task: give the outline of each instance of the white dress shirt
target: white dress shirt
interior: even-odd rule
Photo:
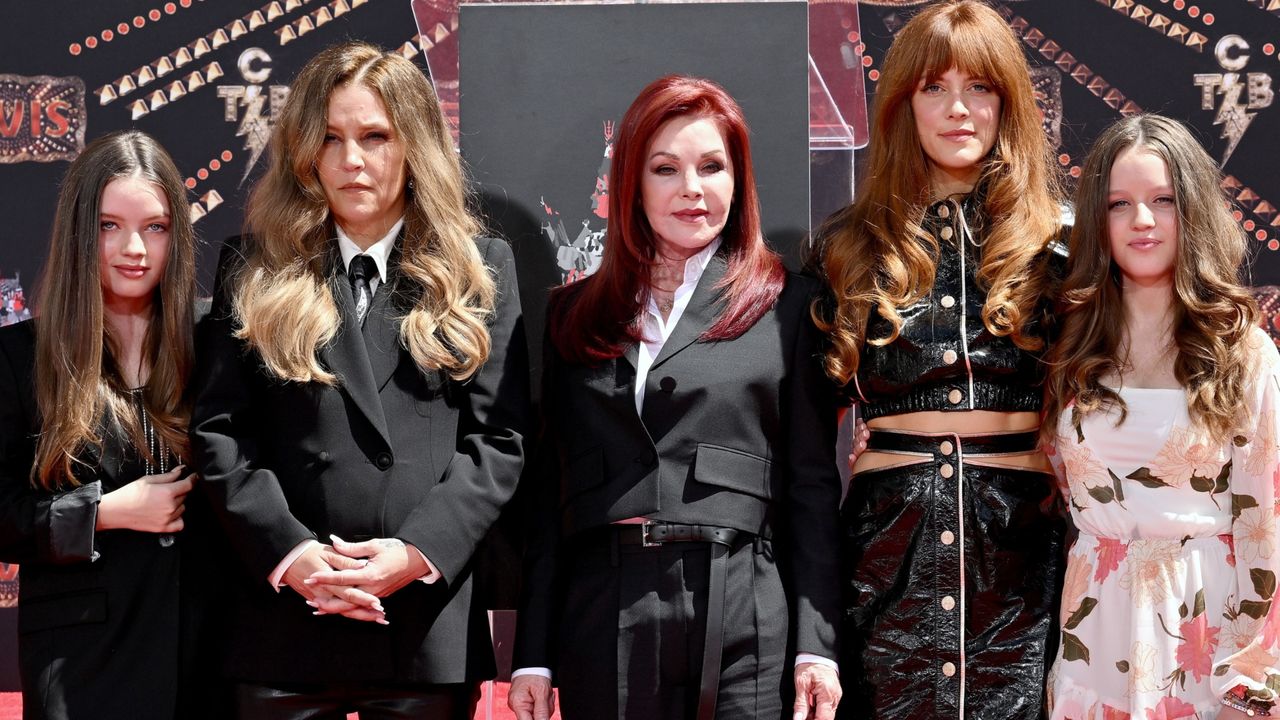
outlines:
[[[642,320],[644,340],[638,346],[634,392],[637,414],[642,412],[647,376],[651,367],[682,316],[706,267],[723,241],[717,236],[702,250],[685,261],[683,282],[674,292],[672,307],[665,322],[651,293]]]
[[[349,237],[340,225],[335,224],[338,245],[343,263],[343,267],[349,269],[352,260],[356,255],[363,254],[370,256],[374,261],[377,271],[377,276],[370,279],[370,294],[375,294],[380,284],[387,278],[387,264],[396,239],[404,223],[403,217],[394,224],[387,234],[368,248],[363,250]]]

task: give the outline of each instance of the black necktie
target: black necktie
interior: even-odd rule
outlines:
[[[352,258],[348,271],[348,276],[351,283],[353,297],[356,304],[357,322],[362,325],[370,305],[372,294],[370,281],[376,274],[376,266],[372,257],[364,254],[358,254]]]

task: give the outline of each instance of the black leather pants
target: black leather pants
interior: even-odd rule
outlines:
[[[841,667],[845,693],[838,711],[841,718],[1009,720],[1036,720],[1043,716],[1044,679],[1057,645],[1056,616],[1063,571],[1066,517],[1053,476],[1049,473],[974,465],[965,458],[1015,453],[1035,448],[1035,433],[974,436],[873,431],[869,448],[916,457],[920,462],[856,474],[841,513],[846,564],[843,579],[845,598]]]

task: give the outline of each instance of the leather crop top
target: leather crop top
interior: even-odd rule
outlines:
[[[928,206],[922,225],[938,239],[940,251],[933,290],[916,303],[898,310],[903,322],[898,338],[884,347],[864,343],[856,379],[845,391],[858,403],[864,419],[922,411],[992,410],[997,411],[1037,411],[1041,410],[1043,370],[1039,354],[1020,350],[1009,337],[996,337],[985,326],[981,314],[987,295],[976,283],[984,231],[978,204],[970,197],[963,200],[945,199]],[[893,328],[874,308],[866,326],[868,338],[887,337]],[[1065,263],[1066,248],[1055,241],[1040,262]],[[1036,314],[1037,323],[1048,303],[1042,303]]]

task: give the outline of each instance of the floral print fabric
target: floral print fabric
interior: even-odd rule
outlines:
[[[1070,408],[1060,420],[1050,457],[1063,486],[1079,536],[1070,551],[1060,612],[1060,648],[1048,681],[1051,718],[1077,720],[1207,720],[1218,716],[1220,695],[1238,684],[1270,692],[1280,691],[1280,600],[1276,598],[1280,561],[1277,543],[1280,494],[1280,451],[1276,421],[1280,398],[1280,353],[1260,329],[1249,340],[1257,358],[1236,434],[1227,443],[1213,443],[1190,421],[1183,390],[1123,388],[1119,391],[1127,406],[1127,418],[1117,426],[1118,411],[1083,416],[1079,432],[1072,426]]]

